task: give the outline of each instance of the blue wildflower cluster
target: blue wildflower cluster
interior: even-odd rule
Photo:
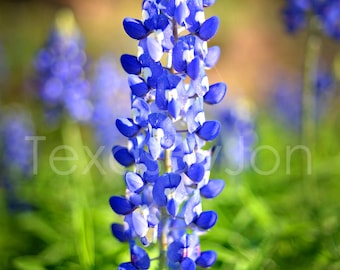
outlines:
[[[274,108],[279,119],[287,126],[298,131],[301,129],[302,121],[302,82],[290,82],[292,83],[283,82],[273,93],[273,102]],[[330,100],[335,91],[335,79],[332,73],[326,70],[318,70],[318,71],[313,82],[313,97],[315,104],[315,108],[313,114],[315,121],[319,120],[324,114],[330,103]]]
[[[1,155],[0,162],[0,173],[1,185],[6,189],[6,199],[8,203],[8,207],[13,210],[17,210],[27,206],[18,197],[17,192],[17,188],[20,184],[19,179],[26,179],[32,177],[32,146],[30,141],[26,140],[26,136],[34,136],[33,125],[31,119],[25,110],[16,107],[9,109],[5,108],[1,110],[0,123],[0,151]]]
[[[112,147],[113,155],[120,164],[131,169],[125,173],[126,191],[125,196],[112,196],[109,201],[113,211],[124,216],[124,224],[112,223],[112,233],[120,242],[129,242],[131,261],[120,264],[119,269],[150,269],[151,260],[145,248],[159,244],[159,269],[196,269],[196,266],[204,268],[212,266],[216,260],[216,254],[214,250],[201,251],[199,236],[214,226],[217,220],[217,214],[213,211],[202,211],[201,197],[210,199],[215,197],[224,189],[224,181],[220,179],[210,179],[211,151],[205,143],[215,140],[220,132],[221,126],[218,121],[205,120],[204,103],[211,105],[220,103],[226,94],[226,85],[221,82],[210,85],[205,71],[217,63],[220,53],[218,45],[208,48],[207,43],[216,33],[219,25],[218,17],[205,18],[204,8],[211,6],[216,1],[199,0],[191,1],[144,0],[142,6],[142,20],[125,18],[123,22],[124,29],[129,36],[138,41],[138,56],[126,54],[121,56],[121,65],[128,74],[128,81],[131,92],[131,118],[120,118],[116,120],[117,129],[130,140],[127,147],[119,145]]]
[[[286,4],[283,10],[283,17],[285,22],[286,28],[288,32],[294,33],[306,27],[308,21],[311,16],[317,18],[321,29],[326,35],[336,40],[340,39],[340,0],[286,0]]]
[[[235,102],[227,108],[220,111],[218,115],[222,125],[225,136],[218,140],[221,147],[221,152],[218,157],[217,162],[232,171],[238,172],[249,167],[253,150],[257,140],[257,134],[255,124],[254,113],[249,103],[245,100],[240,100]]]
[[[105,55],[98,60],[95,67],[91,87],[91,102],[93,110],[92,115],[91,124],[93,125],[98,145],[111,147],[117,140],[121,139],[113,123],[115,118],[124,116],[126,112],[126,103],[130,101],[128,95],[123,95],[120,91],[128,86],[125,79],[121,75],[116,64],[116,59],[110,55]]]
[[[90,121],[92,110],[90,100],[90,85],[85,76],[86,62],[87,61],[82,36],[76,25],[72,12],[67,10],[62,10],[57,15],[54,29],[51,32],[46,45],[38,54],[36,58],[35,64],[38,75],[39,95],[45,106],[48,119],[51,124],[51,120],[58,120],[58,118],[65,110],[75,121],[84,122]]]

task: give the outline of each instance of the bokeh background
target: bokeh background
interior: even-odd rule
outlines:
[[[124,143],[114,126],[115,117],[129,116],[129,89],[126,75],[120,67],[119,58],[122,53],[135,54],[137,43],[123,32],[122,21],[125,17],[141,18],[141,1],[95,0],[9,0],[0,2],[0,171],[1,182],[0,189],[0,269],[36,270],[45,269],[115,269],[118,264],[129,257],[127,245],[120,243],[111,235],[110,223],[122,220],[111,211],[108,201],[110,195],[124,193],[123,169],[111,159],[110,150],[114,144]],[[285,28],[282,15],[284,1],[252,0],[226,1],[218,0],[214,6],[206,9],[206,18],[216,14],[221,21],[218,33],[208,44],[222,47],[219,63],[207,73],[210,83],[225,81],[229,88],[224,101],[213,108],[207,108],[208,117],[220,119],[224,130],[216,142],[212,177],[225,179],[226,187],[222,194],[214,200],[204,202],[204,208],[217,210],[219,217],[217,225],[202,238],[202,248],[218,251],[217,269],[340,269],[340,127],[339,90],[340,68],[340,42],[322,36],[315,84],[318,91],[314,121],[315,134],[306,147],[293,152],[288,152],[301,145],[301,98],[308,31],[289,34]],[[91,119],[75,119],[70,111],[62,111],[54,106],[47,114],[45,101],[39,96],[41,75],[37,69],[37,56],[46,45],[61,10],[66,8],[73,12],[76,25],[82,38],[81,67],[86,90],[93,99]],[[70,158],[54,161],[55,169],[51,164],[51,156]]]

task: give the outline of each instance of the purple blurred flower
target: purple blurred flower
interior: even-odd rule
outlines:
[[[5,196],[9,207],[12,210],[21,210],[29,208],[28,204],[24,203],[17,193],[18,186],[19,186],[21,180],[30,178],[33,174],[33,165],[32,142],[25,136],[34,136],[34,131],[33,124],[28,112],[17,106],[12,108],[2,109],[0,116],[0,150],[1,154],[0,163],[0,175],[1,185],[5,187],[6,192]]]
[[[51,32],[46,44],[44,48],[39,51],[35,61],[35,66],[38,74],[39,92],[39,97],[42,101],[47,111],[47,116],[58,118],[63,111],[66,111],[70,117],[76,121],[83,122],[87,122],[91,119],[92,107],[89,100],[90,96],[90,86],[85,77],[86,61],[86,55],[84,51],[84,43],[80,32],[76,25],[76,23],[72,13],[66,9],[57,14],[55,26]]]

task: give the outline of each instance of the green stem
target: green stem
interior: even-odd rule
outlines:
[[[311,175],[308,175],[305,166],[301,165],[301,171],[304,182],[303,193],[309,196],[308,203],[317,204],[318,198],[317,176],[313,170],[314,166],[316,134],[316,126],[315,111],[316,113],[315,94],[316,89],[315,82],[315,78],[317,74],[318,63],[321,46],[321,37],[318,28],[318,22],[316,18],[311,18],[309,22],[309,34],[306,45],[306,52],[304,66],[304,75],[302,101],[302,121],[301,144],[307,147],[311,154]]]
[[[304,79],[303,84],[302,107],[302,143],[309,147],[313,147],[315,140],[315,134],[316,130],[315,125],[315,111],[316,107],[315,102],[315,77],[317,73],[317,68],[321,45],[321,39],[320,35],[316,30],[317,25],[313,17],[310,21],[310,31],[306,45],[306,52],[304,66]]]
[[[93,223],[89,205],[89,198],[88,190],[92,190],[92,178],[90,172],[83,174],[82,171],[87,166],[88,160],[86,153],[84,152],[82,136],[79,125],[66,118],[65,123],[62,129],[62,138],[65,145],[73,148],[77,154],[77,168],[70,176],[70,185],[72,197],[71,199],[71,208],[72,224],[75,236],[74,239],[78,256],[82,269],[89,270],[94,268],[94,242]]]

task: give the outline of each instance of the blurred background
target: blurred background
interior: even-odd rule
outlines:
[[[129,89],[126,75],[120,66],[119,59],[122,53],[135,54],[138,44],[123,32],[122,21],[125,17],[141,18],[141,1],[95,0],[9,0],[0,2],[0,224],[0,269],[36,270],[45,269],[113,269],[129,257],[127,245],[119,243],[111,234],[110,224],[121,220],[111,210],[108,201],[110,195],[124,193],[123,170],[111,157],[111,147],[124,141],[115,128],[115,118],[129,115]],[[215,209],[219,215],[218,224],[202,238],[202,249],[215,249],[218,253],[217,269],[340,269],[340,140],[340,110],[339,105],[340,55],[339,38],[316,34],[311,30],[287,31],[283,14],[286,1],[249,0],[229,1],[218,0],[212,7],[206,9],[206,18],[216,14],[220,19],[219,32],[208,44],[221,46],[221,55],[218,64],[207,72],[210,84],[223,80],[229,87],[223,103],[207,109],[208,118],[221,120],[223,129],[220,138],[216,141],[212,177],[225,179],[226,187],[222,194],[214,200],[204,202],[204,209]],[[314,89],[308,106],[303,107],[304,89]],[[339,4],[332,17],[340,18]],[[52,56],[47,48],[52,48],[57,53]],[[58,65],[51,68],[51,61],[57,61]]]

